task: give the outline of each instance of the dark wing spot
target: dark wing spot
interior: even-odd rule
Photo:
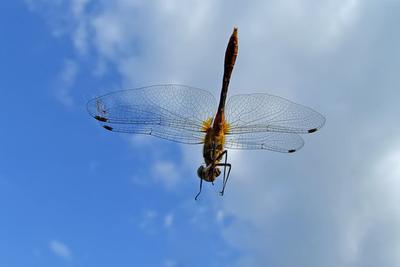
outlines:
[[[96,117],[95,115],[95,119],[102,122],[107,122],[108,121],[107,118],[102,117],[97,115]]]
[[[313,128],[313,129],[308,130],[308,133],[313,133],[317,131],[317,128]]]
[[[290,149],[292,150],[288,150],[288,153],[292,153],[296,151],[295,149]]]
[[[112,131],[113,129],[113,128],[107,125],[104,125],[103,128],[105,128],[107,130]]]

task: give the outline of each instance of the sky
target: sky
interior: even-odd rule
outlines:
[[[226,1],[130,0],[19,0],[0,3],[0,79],[2,122],[0,136],[0,266],[14,267],[25,266],[159,266],[163,267],[204,266],[295,266],[400,267],[400,130],[398,125],[400,88],[398,73],[400,66],[400,2],[395,0],[330,0],[317,2],[309,0]],[[239,51],[228,94],[251,93],[267,93],[280,96],[313,108],[326,117],[326,124],[318,133],[304,136],[305,146],[294,154],[284,154],[267,151],[229,151],[232,173],[223,198],[218,195],[219,186],[204,186],[199,201],[193,201],[198,189],[197,167],[202,163],[201,146],[182,145],[148,136],[123,135],[103,130],[86,112],[86,103],[93,97],[117,90],[164,83],[178,83],[205,89],[218,97],[222,78],[224,54],[227,42],[234,26],[238,27]]]

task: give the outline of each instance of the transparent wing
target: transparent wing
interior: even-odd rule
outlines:
[[[285,153],[290,153],[294,152],[298,150],[304,145],[304,141],[298,134],[288,133],[264,132],[258,132],[254,133],[233,134],[227,134],[225,138],[225,147],[232,149],[262,149]]]
[[[214,97],[206,91],[191,87],[180,85],[169,85],[157,85],[136,89],[120,91],[95,98],[88,102],[87,107],[89,113],[95,118],[102,123],[105,129],[118,132],[145,134],[153,135],[162,138],[182,143],[197,144],[203,143],[204,133],[202,129],[203,122],[214,115],[216,108],[216,102]]]
[[[232,97],[228,100],[225,113],[227,122],[230,124],[230,134],[261,133],[273,132],[280,133],[311,133],[316,131],[324,125],[325,119],[322,115],[312,109],[277,96],[265,94],[250,94],[248,95],[237,95]]]
[[[266,94],[251,94],[249,95],[237,95],[232,97],[228,100],[225,112],[227,122],[229,123],[229,132],[226,136],[226,140],[225,147],[233,149],[263,149],[286,153],[291,153],[297,151],[304,145],[304,141],[298,134],[315,132],[324,125],[325,119],[323,116],[310,108],[292,102],[283,98]]]

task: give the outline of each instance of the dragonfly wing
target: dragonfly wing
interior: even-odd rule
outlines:
[[[298,134],[290,133],[264,132],[253,132],[255,133],[232,134],[227,134],[225,137],[225,147],[232,149],[262,149],[285,153],[290,153],[294,152],[298,150],[304,145],[304,141]]]
[[[216,102],[214,97],[206,91],[191,87],[180,85],[156,85],[137,89],[119,91],[95,98],[87,103],[88,112],[95,118],[102,123],[104,128],[112,131],[130,133],[147,134],[174,141],[183,143],[196,144],[203,142],[204,133],[202,127],[204,121],[213,116],[216,109]]]
[[[230,134],[238,134],[260,132],[269,132],[292,133],[302,134],[315,132],[323,126],[325,122],[325,118],[320,114],[312,109],[307,107],[290,101],[280,97],[267,94],[251,94],[247,95],[238,95],[231,97],[227,103],[226,110],[226,118],[230,126]]]
[[[150,135],[172,141],[188,144],[200,144],[204,143],[204,137],[205,133],[198,131],[190,131],[183,129],[175,129],[171,127],[160,126],[154,125],[143,125],[133,124],[103,123],[102,121],[102,127],[110,131],[124,133],[143,134]]]

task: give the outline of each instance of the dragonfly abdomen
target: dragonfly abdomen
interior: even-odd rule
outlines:
[[[230,79],[233,69],[237,57],[238,51],[238,41],[237,28],[234,28],[233,32],[231,36],[226,50],[224,62],[224,72],[219,104],[218,108],[217,113],[214,120],[213,126],[215,130],[218,134],[223,134],[223,132],[225,121],[225,117],[224,113],[225,105]]]

